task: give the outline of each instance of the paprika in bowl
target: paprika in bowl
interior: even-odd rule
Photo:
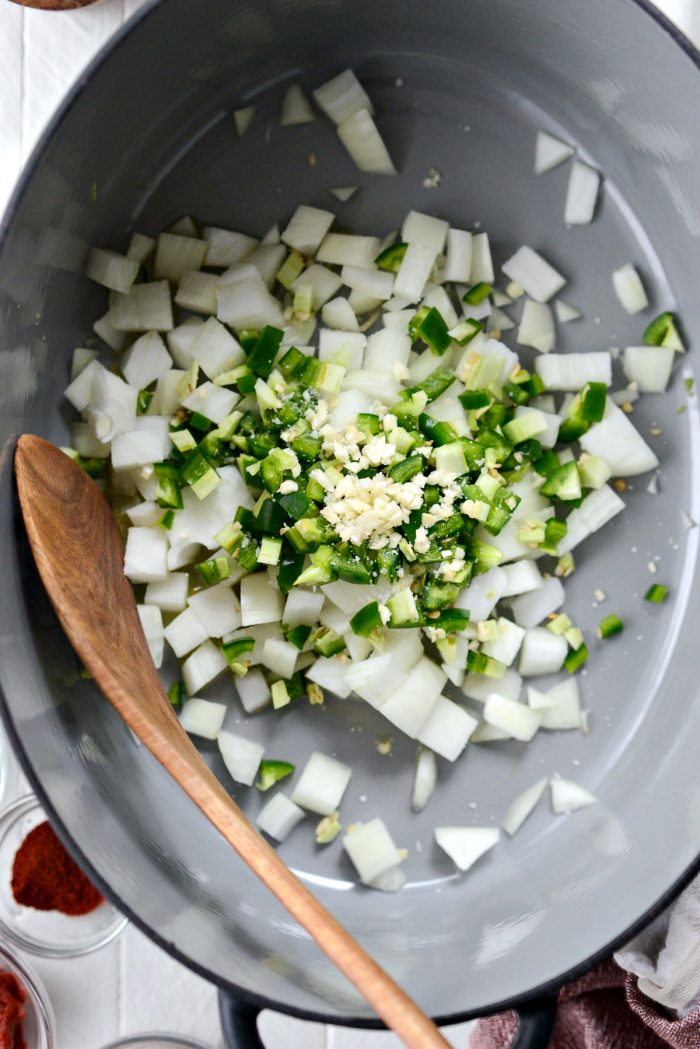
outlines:
[[[8,806],[0,816],[0,934],[20,948],[45,957],[63,958],[88,953],[101,947],[115,938],[128,922],[98,891],[80,869],[54,833],[34,795],[26,795]]]
[[[53,1009],[42,982],[27,963],[16,958],[5,944],[0,941],[0,1049],[55,1049],[57,1039]]]

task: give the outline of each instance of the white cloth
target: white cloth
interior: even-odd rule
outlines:
[[[673,904],[614,956],[621,967],[637,976],[640,992],[682,1017],[699,1006],[700,986],[700,875],[688,887]]]

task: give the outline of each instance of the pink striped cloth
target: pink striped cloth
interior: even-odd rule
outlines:
[[[700,1049],[700,1009],[695,1010],[682,1019],[674,1019],[660,1006],[639,991],[636,977],[622,969],[611,959],[579,980],[563,988],[559,995],[559,1011],[551,1049],[675,1049]],[[471,1037],[470,1049],[507,1049],[512,1045],[518,1022],[514,1012],[506,1012],[479,1021]]]

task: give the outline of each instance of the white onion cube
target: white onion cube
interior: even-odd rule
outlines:
[[[361,881],[367,884],[375,880],[389,870],[398,866],[401,861],[401,856],[383,821],[379,817],[362,824],[343,838],[343,846],[356,869]]]
[[[197,648],[182,664],[182,673],[185,686],[189,695],[193,695],[207,685],[228,668],[228,663],[221,651],[208,639]]]
[[[145,528],[137,527],[128,529],[124,561],[124,574],[134,583],[142,582],[149,583],[165,579],[168,573],[167,566],[167,550],[168,546],[167,533],[162,528]]]
[[[256,821],[261,830],[277,841],[284,841],[295,827],[304,817],[304,812],[283,793],[279,792],[270,799],[257,816]]]
[[[478,721],[457,704],[440,694],[417,738],[423,745],[450,761],[455,761],[464,749]]]
[[[497,844],[500,838],[500,832],[497,828],[457,826],[453,827],[439,827],[434,830],[435,842],[448,854],[460,871],[467,871],[483,855]]]
[[[240,590],[242,625],[247,626],[281,621],[283,608],[283,595],[277,590],[270,586],[267,573],[257,573],[243,577],[240,584]]]
[[[329,815],[338,809],[352,774],[352,769],[336,760],[319,752],[314,752],[309,759],[292,794],[292,800],[301,807],[322,815]]]
[[[222,704],[194,697],[184,702],[179,718],[181,726],[188,734],[211,740],[215,740],[221,729],[227,708]]]
[[[227,769],[234,781],[249,786],[253,784],[265,748],[257,742],[248,740],[243,737],[232,732],[221,730],[218,734],[217,741],[222,758]]]

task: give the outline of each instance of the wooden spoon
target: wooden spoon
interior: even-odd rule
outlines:
[[[220,833],[364,997],[380,1017],[412,1049],[450,1049],[434,1024],[287,868],[276,852],[257,832],[200,757],[176,718],[152,661],[140,623],[131,586],[123,572],[123,548],[112,511],[98,487],[68,456],[42,438],[26,435],[18,439],[14,463],[22,513],[39,573],[68,638],[107,699],[139,738]]]

